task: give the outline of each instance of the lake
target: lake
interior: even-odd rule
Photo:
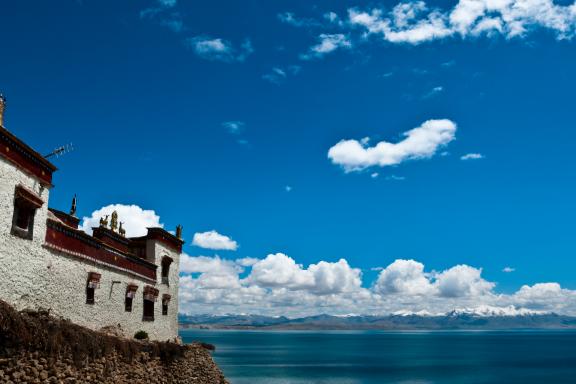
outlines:
[[[401,384],[470,383],[576,383],[576,331],[493,331],[471,332],[465,331],[415,332],[344,331],[264,331],[180,330],[184,342],[202,341],[216,345],[214,358],[232,384],[372,384],[396,383]]]

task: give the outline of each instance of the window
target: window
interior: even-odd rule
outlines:
[[[86,304],[94,304],[95,300],[94,301],[95,293],[95,289],[91,287],[88,285],[86,289]]]
[[[159,291],[151,286],[144,287],[143,314],[143,321],[154,321],[154,304],[157,299]]]
[[[129,297],[126,297],[125,300],[125,311],[128,312],[132,312],[132,308],[133,298]]]
[[[33,236],[34,218],[37,209],[42,206],[43,202],[34,192],[30,191],[24,187],[18,185],[15,190],[14,209],[12,225],[12,234],[22,238],[31,240]]]
[[[133,297],[134,298],[135,297],[138,286],[130,284],[127,288],[125,300],[125,311],[128,312],[132,312]]]
[[[86,289],[86,304],[94,304],[95,302],[95,291],[100,285],[100,281],[101,275],[97,273],[93,272],[92,271],[89,275],[87,282]]]
[[[143,320],[146,321],[154,321],[154,301],[144,299],[144,305]]]
[[[170,266],[173,260],[173,259],[167,256],[166,256],[162,258],[161,267],[161,272],[162,284],[170,285],[169,284],[169,274]]]
[[[168,307],[171,297],[170,295],[166,294],[164,294],[162,298],[162,315],[164,315],[164,316],[168,315]]]

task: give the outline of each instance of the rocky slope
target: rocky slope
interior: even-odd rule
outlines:
[[[226,380],[214,362],[205,346],[198,344],[186,345],[164,342],[139,342],[89,330],[62,319],[54,318],[46,312],[18,312],[0,300],[0,383],[123,383],[168,384],[172,383],[185,384],[191,383],[204,384],[227,384]]]

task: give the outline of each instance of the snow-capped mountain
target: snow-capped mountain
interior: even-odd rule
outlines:
[[[551,314],[551,312],[532,310],[524,308],[517,308],[512,305],[505,307],[497,307],[485,305],[482,305],[474,308],[463,308],[455,309],[446,313],[445,316],[461,316],[465,315],[469,316],[488,317],[502,317],[525,316],[544,315]]]
[[[400,311],[386,316],[360,315],[346,315],[334,316],[326,314],[292,319],[284,317],[271,317],[256,315],[233,315],[221,316],[191,315],[180,315],[180,325],[185,328],[253,329],[318,330],[449,330],[466,329],[485,330],[496,329],[500,330],[511,329],[555,329],[576,328],[576,317],[563,316],[552,313],[511,306],[505,307],[479,306],[472,308],[460,308],[444,313],[435,314],[425,310],[413,312],[407,311]]]

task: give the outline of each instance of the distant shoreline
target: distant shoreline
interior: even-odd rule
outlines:
[[[472,314],[455,314],[440,316],[403,315],[375,316],[351,316],[343,317],[323,315],[293,319],[246,315],[204,316],[206,315],[191,316],[181,315],[179,329],[217,330],[302,331],[455,331],[462,330],[466,331],[489,330],[497,331],[516,330],[576,330],[576,317],[547,313],[549,314],[534,314],[510,316],[484,316]]]

